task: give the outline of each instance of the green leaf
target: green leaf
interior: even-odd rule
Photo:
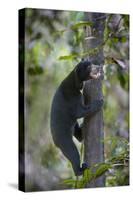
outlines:
[[[53,35],[56,36],[62,36],[64,33],[65,31],[66,33],[67,29],[62,29],[64,30],[59,30],[54,32]]]
[[[78,184],[78,188],[84,188],[89,182],[90,184],[90,182],[93,178],[94,177],[92,172],[91,169],[85,169],[83,176],[81,180],[79,180],[77,186]]]
[[[97,169],[94,175],[95,177],[96,178],[102,175],[107,171],[109,170],[107,169],[111,168],[111,165],[110,164],[103,163],[101,164],[100,165]]]
[[[82,58],[87,56],[96,55],[98,53],[99,49],[100,48],[95,47],[97,48],[93,48],[85,52],[79,53],[74,53],[69,55],[61,56],[57,59],[61,60],[72,60],[76,58]]]
[[[127,39],[124,35],[121,39],[121,42],[124,43],[128,40]]]
[[[83,178],[86,183],[90,182],[93,176],[93,174],[91,170],[92,169],[85,169],[84,173]]]
[[[121,72],[121,75],[119,72],[118,76],[118,80],[119,79],[121,87],[124,88],[125,88],[126,81],[124,76]]]
[[[119,39],[117,37],[113,37],[115,38],[112,38],[112,42],[117,43],[119,42]]]
[[[125,28],[126,26],[129,30],[129,15],[123,15],[124,22]]]
[[[38,66],[34,67],[33,69],[33,67],[29,67],[28,70],[28,74],[31,75],[41,75],[43,72],[43,68]]]
[[[72,60],[78,56],[79,55],[75,53],[73,54],[62,56],[61,56],[57,59],[62,60]]]
[[[76,184],[76,180],[71,179],[67,179],[63,181],[63,183],[70,186],[74,186]]]
[[[80,22],[79,22],[71,26],[72,31],[73,30],[84,27],[85,26],[92,26],[93,23],[91,22],[86,21],[82,21]]]

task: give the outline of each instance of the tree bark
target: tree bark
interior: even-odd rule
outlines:
[[[84,120],[83,130],[84,136],[84,161],[89,165],[87,166],[91,166],[97,163],[101,163],[104,162],[104,145],[102,141],[104,137],[103,124],[103,112],[101,108],[101,111],[97,112],[94,116],[90,117],[86,117]],[[89,58],[92,62],[94,64],[102,67],[104,62],[103,49],[101,48],[104,38],[104,29],[106,16],[102,13],[86,13],[86,18],[87,20],[92,22],[94,26],[85,29],[85,45],[86,51],[97,47],[101,45],[99,50],[96,54],[89,56]],[[85,100],[85,104],[87,104],[92,101],[98,99],[103,99],[102,88],[102,78],[100,78],[100,79],[87,81],[84,88],[83,92]],[[101,176],[86,186],[89,187],[103,187],[105,184],[105,176]]]

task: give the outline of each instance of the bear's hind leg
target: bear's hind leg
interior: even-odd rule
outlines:
[[[71,162],[74,172],[76,176],[82,175],[82,171],[80,167],[80,156],[76,146],[73,141],[71,137],[68,136],[63,138],[63,143],[61,142],[58,146],[61,150],[67,159]]]

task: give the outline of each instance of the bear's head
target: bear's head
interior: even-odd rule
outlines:
[[[94,67],[93,67],[91,62],[87,59],[82,59],[80,63],[78,63],[78,65],[76,67],[76,72],[77,76],[80,81],[86,81],[90,79],[98,79],[100,76],[101,75],[99,71]]]

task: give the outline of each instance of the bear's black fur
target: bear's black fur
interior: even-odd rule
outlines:
[[[51,131],[55,145],[59,148],[60,148],[63,153],[66,157],[71,163],[75,174],[77,176],[82,175],[84,169],[87,167],[86,164],[82,164],[82,167],[80,167],[80,156],[78,151],[73,141],[72,135],[73,136],[74,135],[81,142],[83,138],[81,129],[78,124],[77,119],[84,117],[87,115],[91,116],[93,114],[100,110],[103,104],[103,100],[96,100],[94,101],[90,104],[86,106],[83,101],[83,96],[80,90],[82,89],[83,85],[83,81],[86,81],[93,78],[97,78],[99,76],[95,75],[91,75],[92,71],[91,63],[87,60],[82,60],[74,69],[62,82],[58,88],[54,96],[51,109]]]

